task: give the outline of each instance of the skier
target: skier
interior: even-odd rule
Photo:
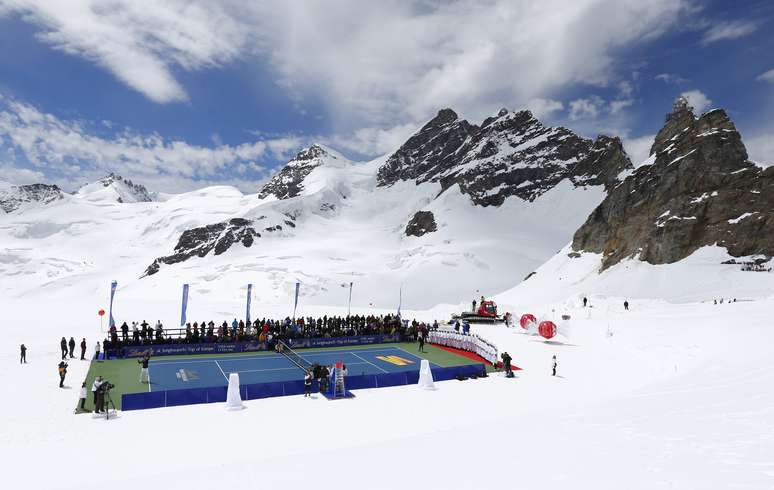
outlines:
[[[552,376],[556,376],[557,364],[556,354],[555,356],[554,354],[552,361]]]
[[[418,334],[419,352],[426,352],[424,351],[424,347],[425,341],[424,332],[420,330]]]
[[[87,346],[85,338],[82,338],[82,340],[80,344],[81,353],[80,358],[80,360],[85,360],[85,355]]]
[[[76,343],[73,337],[71,337],[68,344],[69,350],[69,356],[71,359],[74,358],[74,351]]]
[[[624,307],[627,312],[629,308],[629,304],[628,301],[625,300],[624,303]]]
[[[506,351],[502,355],[503,365],[506,373],[506,377],[510,378],[514,377],[511,364],[512,358]]]
[[[304,380],[304,387],[305,391],[304,393],[304,397],[311,397],[312,375],[312,374],[311,370],[307,370],[305,373]]]
[[[64,387],[63,383],[64,383],[68,365],[66,362],[62,361],[61,360],[58,366],[58,370],[60,378],[60,383],[59,387],[62,388]]]
[[[61,352],[62,356],[62,360],[66,360],[68,350],[67,341],[65,337],[62,337],[60,344]]]
[[[148,366],[150,359],[150,354],[146,354],[142,359],[138,360],[138,364],[141,364],[140,383],[150,383],[149,378],[149,373]]]
[[[20,355],[21,355],[20,359],[20,363],[26,363],[26,353],[27,349],[25,345],[23,344],[21,344],[20,349]]]

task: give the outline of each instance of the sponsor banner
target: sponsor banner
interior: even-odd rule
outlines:
[[[219,354],[263,351],[267,350],[267,346],[265,342],[251,341],[250,342],[230,343],[170,344],[150,345],[128,346],[122,348],[122,357],[129,358],[143,357],[146,353],[152,357],[156,356],[177,355],[212,354]]]
[[[360,336],[322,338],[311,338],[289,339],[287,343],[292,349],[309,348],[334,347],[357,345],[365,345],[387,343],[392,343],[401,342],[401,335],[397,333],[395,334],[383,334]]]

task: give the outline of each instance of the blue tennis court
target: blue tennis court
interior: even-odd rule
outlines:
[[[282,354],[271,353],[239,356],[224,356],[174,360],[152,360],[149,365],[151,383],[149,387],[152,391],[223,386],[228,385],[228,374],[236,372],[240,377],[240,384],[248,384],[299,380],[303,379],[303,370]],[[399,347],[377,347],[370,349],[324,351],[297,351],[302,358],[311,364],[332,365],[339,361],[345,364],[350,376],[411,371],[419,371],[421,358],[414,355]],[[441,367],[431,362],[431,367]]]

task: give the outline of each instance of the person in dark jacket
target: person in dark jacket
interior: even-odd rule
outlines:
[[[141,366],[140,383],[150,383],[148,365],[149,367],[150,355],[146,354],[142,359],[138,360],[138,362]]]
[[[502,357],[504,369],[506,373],[506,377],[510,377],[508,378],[514,377],[511,364],[512,360],[512,358],[507,352],[503,352]]]
[[[323,393],[328,390],[329,378],[330,373],[327,366],[322,366],[320,370],[320,392]]]
[[[74,351],[76,344],[76,343],[73,337],[71,337],[68,344],[69,348],[69,356],[71,359],[74,358]]]
[[[628,312],[629,306],[628,300],[627,302],[625,299],[624,304],[625,311],[626,309]]]
[[[21,355],[20,359],[20,363],[26,363],[26,353],[27,349],[25,345],[23,344],[21,344],[20,349],[20,355]]]
[[[85,360],[85,355],[87,346],[85,338],[82,338],[82,340],[80,344],[81,353],[80,360]]]
[[[66,360],[68,351],[67,341],[65,337],[62,337],[60,344],[61,352],[62,356],[62,360]]]
[[[58,366],[58,370],[60,378],[60,383],[59,387],[62,388],[64,387],[64,382],[67,371],[68,364],[61,360]]]
[[[305,373],[304,380],[304,390],[305,388],[304,396],[306,397],[310,397],[311,395],[312,379],[312,374],[311,370],[307,370]]]
[[[418,334],[419,352],[424,352],[425,336],[424,331],[420,330]]]

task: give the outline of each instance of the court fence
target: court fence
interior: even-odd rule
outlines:
[[[220,402],[226,402],[227,385],[207,388],[195,388],[123,394],[121,404],[124,411]],[[404,372],[346,376],[346,390],[366,389],[417,384],[419,377],[419,371],[408,371]],[[303,379],[298,380],[240,385],[240,392],[243,400],[304,394]],[[444,381],[456,379],[460,377],[483,376],[487,374],[484,364],[470,364],[459,366],[431,368],[435,381]],[[312,385],[313,392],[320,392],[316,379]]]
[[[152,344],[123,346],[116,352],[120,358],[139,358],[148,355],[152,357],[171,355],[191,355],[202,354],[206,355],[247,352],[266,351],[269,347],[266,342],[252,341],[245,341],[241,342],[199,343]],[[294,349],[331,347],[380,344],[387,343],[397,343],[403,340],[400,333],[380,334],[353,336],[310,338],[294,338],[286,340],[287,344]]]

